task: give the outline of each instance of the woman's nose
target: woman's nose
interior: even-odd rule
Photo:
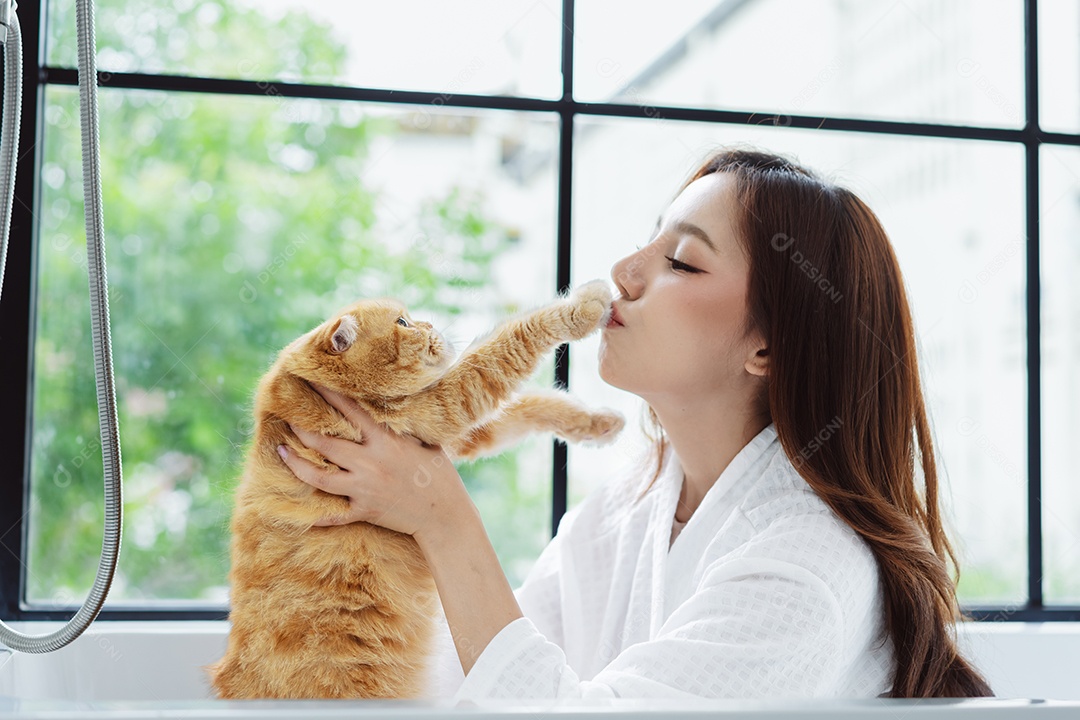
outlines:
[[[642,286],[641,268],[644,263],[644,258],[640,250],[618,261],[612,266],[611,275],[620,292],[625,298],[632,299],[639,294]]]

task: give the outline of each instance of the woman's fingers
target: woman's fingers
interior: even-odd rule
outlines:
[[[329,388],[312,382],[312,387],[349,422],[359,430],[362,438],[369,437],[375,423],[368,413],[353,400]]]
[[[323,468],[300,456],[284,445],[279,445],[277,449],[284,462],[298,479],[318,489],[331,494],[348,496],[349,484],[343,472],[339,470]]]
[[[358,444],[351,441],[308,431],[294,426],[288,425],[304,446],[317,452],[330,462],[346,470],[353,470],[355,463],[352,453],[356,452]]]

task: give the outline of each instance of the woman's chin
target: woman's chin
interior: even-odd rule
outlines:
[[[605,358],[601,355],[598,367],[598,374],[601,380],[613,387],[621,389],[625,389],[619,384],[617,374],[614,373],[608,362],[605,362]]]

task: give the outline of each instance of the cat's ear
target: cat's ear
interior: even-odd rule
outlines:
[[[357,321],[352,314],[347,314],[340,317],[334,326],[329,339],[327,351],[337,354],[343,353],[351,347],[355,342],[358,336],[359,326]]]

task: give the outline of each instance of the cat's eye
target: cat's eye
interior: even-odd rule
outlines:
[[[407,320],[403,317],[399,317],[397,321],[398,324],[404,327],[409,327],[409,324]]]

